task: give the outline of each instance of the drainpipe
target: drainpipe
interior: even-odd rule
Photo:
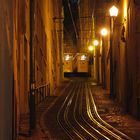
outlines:
[[[137,99],[137,116],[140,121],[140,96],[138,96]]]
[[[30,0],[30,86],[29,101],[29,134],[31,135],[33,130],[36,128],[36,117],[35,102],[35,89],[34,91],[35,87],[35,49],[33,44],[34,36],[34,26],[35,18],[34,20],[35,16],[34,14],[35,12],[35,0]]]

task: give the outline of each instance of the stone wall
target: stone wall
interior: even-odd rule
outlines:
[[[140,106],[138,105],[139,89],[140,88],[139,81],[139,73],[140,75],[139,68],[139,56],[138,54],[140,53],[139,46],[139,20],[140,22],[139,13],[139,5],[135,4],[134,1],[133,1],[122,0],[118,2],[119,14],[117,18],[116,19],[115,27],[114,42],[113,49],[114,47],[114,72],[115,70],[114,77],[114,89],[116,97],[116,98],[120,104],[124,107],[126,111],[130,113],[136,117],[138,117],[139,111],[138,113]]]

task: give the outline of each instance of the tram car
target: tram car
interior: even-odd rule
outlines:
[[[88,75],[88,55],[85,53],[79,53],[77,56],[77,72],[80,73],[87,73]]]
[[[63,72],[66,73],[71,73],[76,71],[77,61],[76,56],[73,55],[75,54],[65,53],[64,55],[64,59]]]

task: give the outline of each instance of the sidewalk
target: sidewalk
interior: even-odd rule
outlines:
[[[24,116],[26,117],[22,119],[25,119],[21,121],[23,121],[21,125],[22,125],[21,128],[20,133],[18,137],[18,140],[45,140],[45,135],[43,131],[42,129],[41,131],[40,122],[40,118],[42,114],[44,111],[45,109],[46,111],[49,105],[49,103],[54,101],[56,97],[47,97],[46,100],[37,107],[37,114],[36,112],[37,120],[37,124],[36,129],[30,137],[28,134],[29,127],[29,123],[28,122],[29,118],[28,116]]]
[[[28,136],[29,124],[29,117],[28,115],[24,116],[20,126],[21,128],[22,129],[20,133],[22,134],[20,136],[19,134],[17,140],[47,140],[47,135],[45,134],[43,129],[41,128],[40,123],[41,117],[44,111],[48,110],[48,109],[51,105],[58,97],[61,93],[67,82],[67,80],[61,84],[61,86],[56,89],[54,93],[54,96],[48,96],[43,103],[40,104],[37,108],[37,114],[36,112],[37,118],[37,124],[36,129],[31,136]]]

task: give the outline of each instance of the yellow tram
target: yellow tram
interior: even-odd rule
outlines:
[[[85,53],[78,53],[77,56],[77,72],[80,72],[78,73],[83,72],[81,73],[85,72],[83,73],[88,73],[88,55]]]
[[[68,53],[64,53],[64,59],[63,72],[65,73],[69,72],[67,73],[75,72],[77,67],[77,61],[76,56],[73,55],[75,54]]]

